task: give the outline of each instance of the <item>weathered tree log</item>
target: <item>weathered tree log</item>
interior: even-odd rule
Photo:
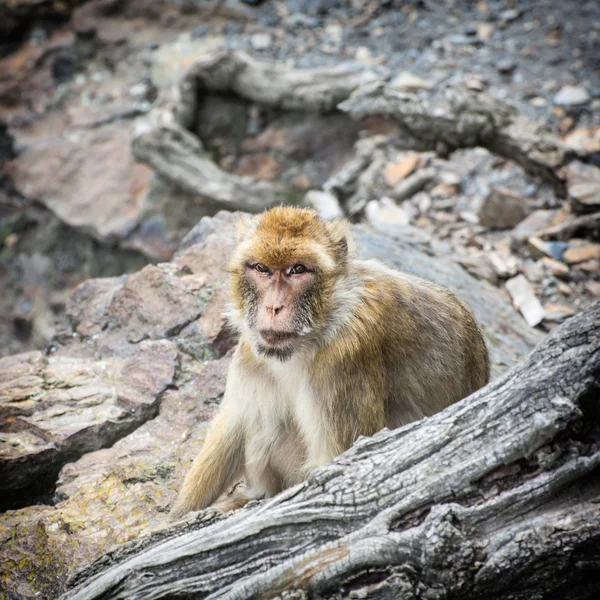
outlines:
[[[361,438],[350,450],[311,475],[308,481],[269,501],[245,509],[224,520],[214,509],[201,512],[195,520],[157,533],[102,558],[74,580],[64,600],[187,598],[321,598],[534,599],[578,600],[596,598],[600,580],[600,302],[555,330],[522,363],[477,393],[434,416],[394,431],[385,430],[371,438]]]
[[[565,180],[559,171],[574,155],[559,139],[542,130],[534,123],[518,114],[514,108],[489,96],[452,88],[442,88],[426,99],[414,94],[408,94],[382,82],[377,82],[359,88],[346,100],[338,105],[339,109],[357,117],[376,114],[390,116],[398,122],[402,130],[402,143],[413,149],[438,151],[447,154],[457,149],[479,146],[486,148],[492,152],[516,162],[531,174],[552,184],[559,196],[566,196]]]
[[[201,140],[190,132],[197,118],[198,107],[204,95],[210,92],[233,94],[249,101],[284,110],[298,110],[314,112],[331,112],[357,88],[380,79],[382,73],[387,76],[386,70],[377,71],[356,66],[342,65],[332,68],[296,69],[270,62],[256,61],[244,53],[230,50],[220,50],[206,55],[191,66],[181,80],[166,92],[160,103],[146,119],[139,121],[133,151],[137,159],[148,164],[160,174],[190,193],[199,195],[229,210],[241,209],[251,212],[258,212],[277,203],[290,203],[289,190],[285,185],[255,180],[251,177],[240,177],[222,170],[206,155]]]

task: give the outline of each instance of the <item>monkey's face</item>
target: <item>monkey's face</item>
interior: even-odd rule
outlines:
[[[283,266],[266,264],[252,259],[245,266],[242,282],[244,299],[246,306],[246,323],[253,335],[257,352],[267,356],[272,356],[285,360],[292,356],[294,351],[318,325],[318,316],[321,308],[318,304],[318,291],[319,274],[316,266],[302,262],[294,262]]]
[[[234,306],[230,314],[233,322],[250,337],[256,351],[265,356],[287,360],[299,349],[315,342],[326,322],[329,300],[335,280],[345,270],[347,249],[345,228],[336,229],[334,224],[322,222],[314,211],[289,207],[277,207],[245,223],[239,244],[230,263],[233,302]]]

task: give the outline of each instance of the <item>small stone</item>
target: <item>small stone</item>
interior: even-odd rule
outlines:
[[[514,257],[507,252],[503,252],[496,250],[489,253],[488,256],[489,261],[499,278],[504,279],[515,276],[518,271],[518,266]]]
[[[326,220],[331,220],[345,217],[344,215],[339,202],[336,196],[329,192],[317,190],[311,190],[306,193],[304,197],[304,202],[316,210],[317,210],[322,218]]]
[[[465,82],[465,86],[469,89],[476,91],[482,91],[486,89],[486,83],[480,79],[475,77],[469,77]]]
[[[477,37],[482,41],[486,41],[490,39],[494,33],[495,29],[494,25],[490,23],[480,23],[477,27]]]
[[[527,239],[527,249],[531,257],[535,259],[539,259],[545,256],[550,256],[551,254],[550,250],[544,241],[536,236],[533,236]]]
[[[544,279],[546,275],[544,268],[540,261],[535,262],[531,260],[526,260],[521,266],[521,270],[523,274],[524,274],[528,281],[535,283],[541,283]]]
[[[538,231],[546,229],[552,225],[559,212],[558,210],[548,210],[540,209],[534,211],[522,221],[518,223],[511,232],[511,236],[518,241],[523,242]]]
[[[398,74],[390,83],[389,85],[396,88],[410,90],[431,89],[432,84],[426,80],[418,76],[406,71],[403,71]]]
[[[451,197],[456,195],[458,191],[458,187],[455,185],[443,183],[439,183],[431,189],[430,193],[432,197]]]
[[[600,152],[600,126],[596,127],[588,128],[577,128],[573,130],[564,137],[563,141],[567,147],[582,153]]]
[[[385,197],[378,201],[374,199],[368,203],[365,208],[365,214],[369,222],[376,227],[381,225],[388,226],[407,226],[410,222],[410,215],[393,201],[389,198]]]
[[[576,312],[571,308],[564,305],[553,304],[549,304],[544,307],[544,319],[551,321],[563,321],[567,318],[572,316]]]
[[[567,185],[573,211],[579,213],[595,212],[600,210],[600,181],[586,181]]]
[[[511,74],[515,70],[517,65],[512,59],[508,58],[504,58],[499,61],[496,66],[497,71],[501,74],[506,75]]]
[[[506,23],[512,22],[518,19],[521,15],[521,11],[517,9],[508,9],[500,12],[500,19]]]
[[[510,295],[514,306],[523,316],[528,325],[534,327],[540,323],[544,318],[545,314],[544,310],[528,280],[522,274],[506,281],[506,288]]]
[[[562,278],[566,277],[569,273],[569,267],[563,263],[550,257],[547,256],[540,259],[541,264],[549,273],[558,278]]]
[[[493,188],[489,195],[484,200],[478,212],[480,225],[496,229],[501,229],[512,228],[521,222],[530,212],[527,199],[503,188]]]
[[[600,168],[592,164],[586,164],[579,161],[573,161],[567,166],[566,170],[567,187],[570,199],[570,204],[573,212],[580,214],[600,212]]]
[[[563,294],[564,295],[568,296],[572,295],[573,291],[573,290],[570,286],[565,283],[561,281],[562,282],[558,282],[557,288],[559,292]]]
[[[563,257],[566,262],[570,264],[577,264],[586,262],[592,260],[600,260],[600,244],[587,244],[579,247],[569,247],[564,253]]]
[[[479,279],[483,279],[488,281],[495,285],[498,283],[498,277],[494,269],[484,253],[482,252],[472,252],[467,255],[459,256],[457,260],[461,266],[473,276]]]
[[[532,98],[529,101],[531,105],[537,108],[541,108],[547,106],[548,103],[546,99],[540,96],[536,96]]]
[[[589,281],[584,284],[585,289],[591,294],[596,297],[600,297],[600,282],[596,281]]]
[[[256,50],[264,50],[270,47],[272,43],[272,36],[267,33],[257,33],[252,35],[251,39],[251,43],[252,47]]]
[[[400,181],[412,173],[420,162],[420,155],[416,153],[409,155],[401,160],[387,166],[384,171],[384,179],[389,187],[394,187]]]
[[[590,95],[584,87],[580,86],[564,85],[555,96],[553,100],[555,105],[572,106],[582,105],[588,103],[591,99]]]
[[[578,264],[577,268],[583,271],[590,273],[600,273],[600,260],[595,259],[591,259]]]

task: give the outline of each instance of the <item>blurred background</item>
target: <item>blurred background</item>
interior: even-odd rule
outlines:
[[[0,0],[0,356],[47,346],[65,327],[65,304],[71,291],[87,278],[116,276],[170,259],[185,235],[202,217],[226,208],[257,209],[250,196],[313,205],[327,215],[342,215],[380,229],[416,227],[433,250],[438,239],[451,245],[451,258],[521,307],[520,297],[535,298],[535,310],[524,318],[533,326],[547,330],[600,297],[600,69],[600,4],[595,0],[484,0],[476,1],[345,0]],[[510,104],[532,129],[559,141],[566,149],[551,177],[540,177],[504,156],[479,147],[424,149],[406,140],[403,129],[391,119],[373,114],[356,120],[337,110],[306,111],[261,105],[214,83],[192,105],[173,94],[187,70],[222,51],[245,52],[255,60],[270,61],[283,68],[359,67],[390,82],[396,89],[434,104],[445,88]],[[228,189],[214,192],[187,180],[186,174],[160,162],[170,147],[151,148],[134,143],[153,115],[179,109],[194,112],[185,121],[190,138],[176,147],[179,164],[201,157],[209,175]],[[356,172],[351,191],[335,185],[335,177],[353,167]],[[544,151],[532,143],[529,153]]]

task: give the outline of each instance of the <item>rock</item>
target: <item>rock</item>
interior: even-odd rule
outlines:
[[[479,92],[486,90],[486,82],[481,79],[482,78],[476,77],[470,77],[465,80],[465,85],[468,89]]]
[[[121,124],[110,124],[98,128],[81,130],[77,135],[61,137],[61,143],[57,146],[55,137],[50,135],[27,148],[6,167],[16,186],[26,195],[42,202],[62,220],[72,226],[83,229],[105,243],[126,237],[138,224],[142,211],[145,193],[149,186],[152,174],[151,169],[145,165],[136,163],[131,152],[132,135],[129,126]]]
[[[543,307],[537,298],[532,287],[523,275],[519,275],[505,282],[506,288],[512,299],[514,307],[521,313],[529,326],[534,327],[543,320],[545,315]]]
[[[500,19],[506,23],[512,22],[516,20],[520,17],[522,13],[519,9],[506,9],[500,13]]]
[[[383,197],[380,201],[373,200],[368,203],[365,208],[365,215],[367,219],[377,230],[384,226],[388,226],[392,227],[399,226],[407,226],[410,222],[410,216],[402,207],[397,205],[392,199]]]
[[[257,33],[251,36],[251,43],[252,47],[256,50],[264,50],[270,47],[272,43],[272,36],[267,33]]]
[[[435,169],[429,168],[422,168],[403,179],[396,185],[390,194],[390,196],[398,202],[405,200],[412,197],[432,183],[436,177],[436,173]]]
[[[568,266],[563,263],[558,261],[553,258],[548,257],[544,257],[539,261],[548,272],[554,276],[559,278],[563,278],[567,277],[570,271]]]
[[[412,153],[404,158],[396,162],[387,165],[384,171],[384,179],[389,187],[394,187],[403,179],[412,173],[416,169],[420,162],[420,155],[416,153]]]
[[[510,235],[517,241],[522,242],[526,240],[537,232],[551,226],[559,213],[559,210],[535,210],[515,226]]]
[[[426,80],[418,76],[406,71],[403,71],[398,74],[390,81],[389,85],[400,89],[409,90],[415,90],[430,89],[432,88],[432,84]]]
[[[553,101],[555,105],[570,106],[574,106],[586,104],[590,101],[591,97],[587,90],[582,86],[564,85],[554,97]]]
[[[570,204],[574,213],[581,214],[593,213],[600,210],[600,168],[575,161],[569,165],[566,170],[567,174],[567,187],[570,200]]]
[[[304,197],[304,202],[309,206],[317,210],[323,219],[330,220],[340,218],[344,216],[341,206],[336,196],[329,192],[314,190],[309,190]]]
[[[530,104],[535,107],[538,108],[542,108],[547,106],[548,105],[548,101],[543,97],[539,96],[535,96],[529,100]]]
[[[600,244],[586,244],[581,246],[568,248],[564,253],[563,257],[566,262],[570,264],[577,264],[592,260],[600,260]]]
[[[514,227],[527,217],[530,211],[527,199],[503,188],[493,188],[489,194],[484,200],[478,212],[480,225],[496,229],[504,229]]]
[[[549,304],[544,307],[544,319],[548,321],[557,321],[562,322],[567,318],[574,315],[575,311],[571,308],[567,306],[563,305]]]
[[[460,255],[456,258],[460,265],[464,267],[467,272],[476,278],[486,280],[495,285],[497,285],[499,279],[496,271],[485,253],[478,251],[473,251],[465,255]]]
[[[515,276],[518,271],[518,264],[514,257],[506,250],[495,250],[488,253],[488,259],[499,279],[506,279]]]
[[[587,291],[594,296],[598,298],[600,298],[600,281],[587,281],[589,282],[585,282],[584,286]]]
[[[516,68],[516,63],[512,59],[508,58],[504,58],[499,60],[496,64],[496,68],[499,73],[503,75],[508,75],[512,73]]]
[[[6,416],[0,430],[0,497],[17,506],[51,485],[63,465],[84,454],[113,444],[115,440],[126,435],[156,414],[160,396],[173,381],[176,357],[175,345],[166,341],[141,343],[135,359],[110,358],[98,361],[94,360],[59,356],[45,357],[36,352],[0,359],[0,413]]]
[[[577,269],[578,269],[587,273],[594,274],[600,273],[600,260],[596,259],[591,259],[584,261],[577,264]]]
[[[551,252],[546,242],[535,236],[530,236],[527,241],[527,247],[529,254],[532,258],[537,259],[541,258],[545,256],[551,256]]]
[[[477,27],[477,37],[482,41],[486,41],[490,39],[494,33],[495,29],[494,25],[491,23],[480,23]]]
[[[582,127],[573,129],[573,130],[562,138],[566,146],[578,152],[585,153],[600,152],[600,126],[588,128]]]

